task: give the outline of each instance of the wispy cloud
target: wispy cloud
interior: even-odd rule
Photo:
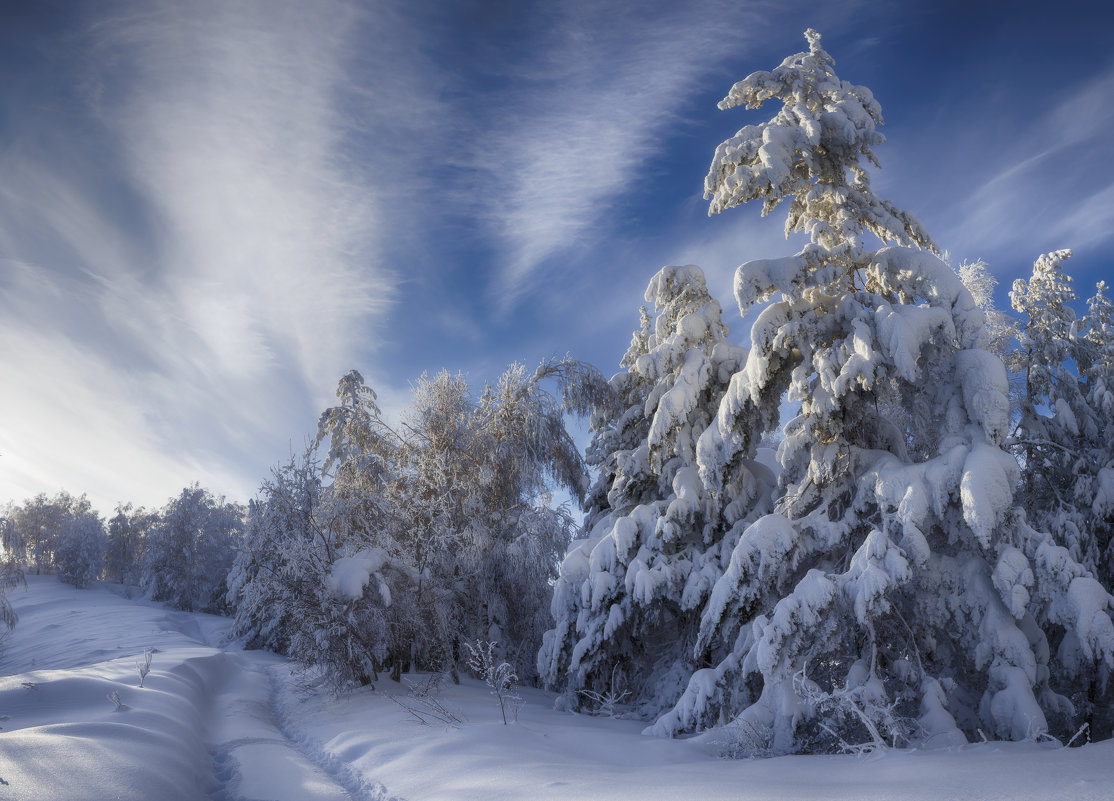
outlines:
[[[1110,132],[1114,127],[1114,110],[1108,100],[1114,93],[1114,70],[1107,70],[1081,85],[1051,109],[1026,121],[1007,137],[992,138],[977,150],[986,159],[970,166],[968,174],[974,176],[974,189],[955,207],[942,238],[958,254],[991,258],[999,270],[1015,272],[1019,263],[1026,264],[1043,251],[1059,247],[1094,248],[1114,241],[1114,231],[1107,223],[1114,218],[1114,177],[1107,168]],[[983,120],[984,130],[991,127]]]
[[[494,188],[481,212],[490,222],[494,235],[502,241],[502,267],[494,282],[493,293],[504,309],[532,284],[541,265],[563,250],[581,254],[600,237],[600,219],[628,196],[644,192],[646,179],[656,171],[651,157],[662,150],[665,133],[684,125],[677,112],[712,66],[758,31],[757,7],[711,2],[674,11],[649,11],[643,7],[602,8],[590,3],[567,5],[538,38],[529,65],[518,74],[516,90],[508,94],[512,104],[500,110],[493,133],[476,154],[478,166],[490,176]],[[738,33],[727,38],[721,33],[725,24]]]
[[[389,171],[406,169],[399,156],[418,146],[404,131],[426,124],[434,104],[412,100],[421,59],[391,63],[414,37],[398,15],[337,3],[156,3],[104,6],[67,43],[79,53],[86,112],[48,109],[51,125],[32,112],[0,159],[1,342],[5,352],[1,417],[21,423],[4,429],[0,478],[10,496],[60,485],[90,492],[103,505],[114,502],[120,486],[132,486],[132,499],[150,504],[196,478],[243,496],[276,457],[311,423],[341,372],[370,350],[397,293],[399,277],[390,265],[383,230],[398,212]],[[355,155],[361,140],[389,128],[402,129],[392,145]],[[353,70],[361,73],[365,96],[350,89]],[[40,458],[44,447],[58,458]]]

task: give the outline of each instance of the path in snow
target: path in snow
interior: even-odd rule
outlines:
[[[226,663],[222,672],[222,683],[213,698],[206,737],[212,757],[214,776],[222,785],[210,795],[216,801],[238,801],[250,799],[266,799],[276,801],[335,801],[354,798],[327,773],[310,761],[284,733],[272,705],[273,690],[266,664],[268,655],[259,653],[223,653]]]
[[[216,647],[228,633],[228,619],[173,611],[146,602],[129,600],[103,590],[79,591],[58,583],[54,577],[30,577],[28,591],[16,590],[10,597],[21,619],[0,656],[0,714],[8,717],[0,725],[0,798],[26,801],[100,798],[235,801],[379,801],[385,797],[381,787],[368,787],[317,751],[307,752],[287,734],[275,710],[271,670],[286,660],[265,652],[246,652]],[[140,689],[135,662],[147,648],[155,649],[151,671]]]
[[[1109,801],[1114,797],[1114,740],[1069,750],[1039,743],[988,743],[931,751],[884,752],[864,758],[829,756],[730,761],[715,759],[715,734],[673,742],[640,735],[643,723],[555,712],[552,694],[523,688],[524,705],[516,722],[505,726],[486,685],[468,678],[441,686],[439,699],[459,714],[460,726],[418,725],[389,695],[405,699],[406,688],[390,682],[340,698],[295,692],[288,661],[269,653],[220,648],[230,625],[226,618],[172,611],[147,601],[119,598],[108,585],[80,592],[49,577],[32,577],[29,590],[10,596],[21,617],[0,662],[0,750],[0,801],[252,801],[260,799],[391,801],[379,781],[413,801],[654,801],[677,798],[716,801]],[[139,688],[135,662],[147,648],[157,649],[144,688]],[[117,693],[121,709],[105,697]]]

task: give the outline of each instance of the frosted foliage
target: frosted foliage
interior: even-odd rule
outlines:
[[[692,646],[704,605],[743,523],[768,510],[773,477],[769,469],[752,461],[757,435],[725,475],[728,492],[710,494],[696,469],[698,443],[711,426],[728,381],[739,368],[746,352],[728,342],[719,304],[708,293],[702,271],[695,266],[667,266],[650,280],[645,297],[654,312],[644,309],[641,326],[612,383],[624,407],[611,417],[594,420],[590,459],[601,471],[590,494],[583,541],[575,546],[562,565],[551,605],[556,627],[548,633],[538,659],[543,681],[564,686],[574,706],[609,692],[630,692],[630,701],[645,714],[656,714],[676,700],[693,665]]]
[[[973,262],[962,261],[955,270],[975,302],[985,314],[988,340],[987,348],[1001,358],[1005,358],[1011,342],[1015,338],[1017,331],[1017,322],[994,306],[994,290],[998,283],[997,279],[991,274],[987,264],[981,260]]]
[[[416,381],[413,403],[397,430],[382,419],[374,394],[355,370],[342,377],[337,394],[340,405],[322,413],[314,450],[274,471],[250,513],[246,540],[229,579],[229,597],[237,608],[237,630],[254,641],[289,654],[304,667],[319,670],[335,688],[370,684],[386,671],[397,681],[409,669],[457,672],[463,643],[479,639],[501,642],[499,655],[523,677],[533,678],[534,658],[546,627],[554,568],[568,546],[572,518],[549,502],[555,487],[578,497],[586,488],[585,466],[564,424],[564,414],[608,414],[615,405],[614,393],[596,369],[570,358],[546,360],[532,373],[515,363],[477,399],[464,376],[442,372]],[[315,450],[328,444],[322,465]]]
[[[226,608],[226,580],[236,554],[243,528],[243,510],[195,484],[186,488],[166,505],[147,537],[142,585],[151,597],[188,611],[223,612]]]
[[[710,214],[753,200],[762,200],[764,215],[788,198],[790,205],[785,232],[806,231],[815,245],[855,262],[862,232],[867,231],[885,241],[926,246],[931,242],[921,225],[912,216],[874,195],[864,163],[878,166],[873,148],[885,141],[876,128],[883,123],[881,109],[869,89],[840,80],[834,72],[834,61],[821,47],[819,33],[806,31],[810,51],[789,57],[775,70],[756,72],[735,84],[719,106],[722,110],[738,106],[757,110],[773,99],[782,105],[770,121],[745,127],[718,147],[705,182],[705,197],[710,200]]]
[[[55,553],[55,559],[60,580],[79,588],[87,588],[102,575],[107,539],[104,524],[100,517],[84,503],[72,511],[62,528]]]
[[[766,212],[789,199],[788,231],[808,231],[812,240],[796,256],[747,262],[738,269],[734,287],[741,314],[754,314],[747,357],[728,383],[714,420],[696,442],[697,470],[709,498],[731,497],[734,465],[753,454],[754,439],[775,425],[784,399],[801,403],[779,446],[779,490],[773,515],[738,519],[723,539],[718,574],[703,599],[687,688],[648,731],[669,737],[733,719],[763,752],[828,750],[854,743],[960,742],[983,731],[1014,739],[1073,732],[1088,710],[1067,700],[1088,694],[1086,665],[1108,664],[1114,649],[1110,633],[1111,599],[1070,549],[1028,524],[1014,497],[1022,470],[1006,447],[1012,443],[1008,376],[987,328],[985,311],[956,272],[932,252],[929,239],[911,216],[874,197],[862,161],[873,163],[881,113],[869,91],[838,80],[816,34],[809,31],[810,50],[737,84],[722,105],[756,108],[775,98],[782,106],[770,122],[746,127],[718,149],[706,185],[712,213],[760,197]],[[1085,423],[1071,403],[1056,418],[1066,430]],[[1041,284],[1066,253],[1040,259]],[[870,252],[860,236],[874,233],[885,246]],[[607,597],[613,608],[630,602],[621,592]]]
[[[1077,299],[1063,262],[1072,254],[1066,250],[1044,254],[1035,261],[1029,281],[1017,280],[1010,295],[1013,308],[1023,315],[1017,348],[1011,353],[1011,366],[1024,383],[1016,429],[1011,444],[1023,466],[1024,507],[1034,527],[1050,531],[1070,554],[1109,589],[1114,578],[1111,563],[1112,518],[1105,499],[1106,475],[1114,454],[1114,422],[1109,395],[1111,368],[1111,314],[1103,283],[1087,304],[1088,314],[1079,321],[1072,306]],[[1088,691],[1086,704],[1109,704],[1110,699]]]
[[[1013,489],[1020,477],[1020,471],[1015,460],[1007,453],[996,447],[981,443],[975,445],[966,456],[960,486],[960,494],[964,519],[984,547],[989,548],[1005,513],[1013,507]]]

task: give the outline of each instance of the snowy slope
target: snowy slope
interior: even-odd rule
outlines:
[[[0,657],[0,726],[0,801],[8,799],[512,799],[750,799],[766,801],[817,799],[1017,799],[1082,801],[1114,798],[1114,742],[1068,750],[1030,743],[994,743],[934,752],[890,753],[865,757],[787,757],[769,760],[729,761],[714,758],[715,744],[701,740],[669,741],[641,736],[639,722],[586,717],[553,711],[551,694],[526,689],[518,722],[505,727],[485,686],[467,678],[459,688],[445,683],[438,698],[464,721],[459,727],[418,725],[387,693],[405,698],[407,689],[383,680],[376,690],[338,699],[299,691],[283,658],[221,645],[228,621],[211,616],[178,612],[120,596],[106,586],[80,592],[47,577],[30,577],[28,590],[12,593],[21,620]],[[146,647],[158,649],[142,689],[134,664]],[[118,691],[124,709],[105,697]]]

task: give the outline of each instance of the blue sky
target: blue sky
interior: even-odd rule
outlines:
[[[875,190],[917,214],[954,260],[984,258],[1006,289],[1045,250],[1075,248],[1070,267],[1084,296],[1111,270],[1114,233],[1114,63],[1109,12],[1100,3],[882,2],[452,2],[87,2],[0,2],[0,404],[0,502],[46,491],[87,492],[103,512],[122,499],[158,507],[192,480],[244,501],[273,464],[301,448],[344,371],[359,368],[391,414],[408,404],[409,384],[424,371],[465,371],[476,385],[496,377],[508,363],[570,352],[612,373],[629,341],[647,279],[665,263],[699,263],[733,323],[730,277],[739,262],[796,251],[782,236],[783,218],[737,209],[710,220],[700,193],[714,146],[755,117],[714,107],[735,81],[804,48],[803,29],[818,28],[842,78],[871,87],[887,119]]]

